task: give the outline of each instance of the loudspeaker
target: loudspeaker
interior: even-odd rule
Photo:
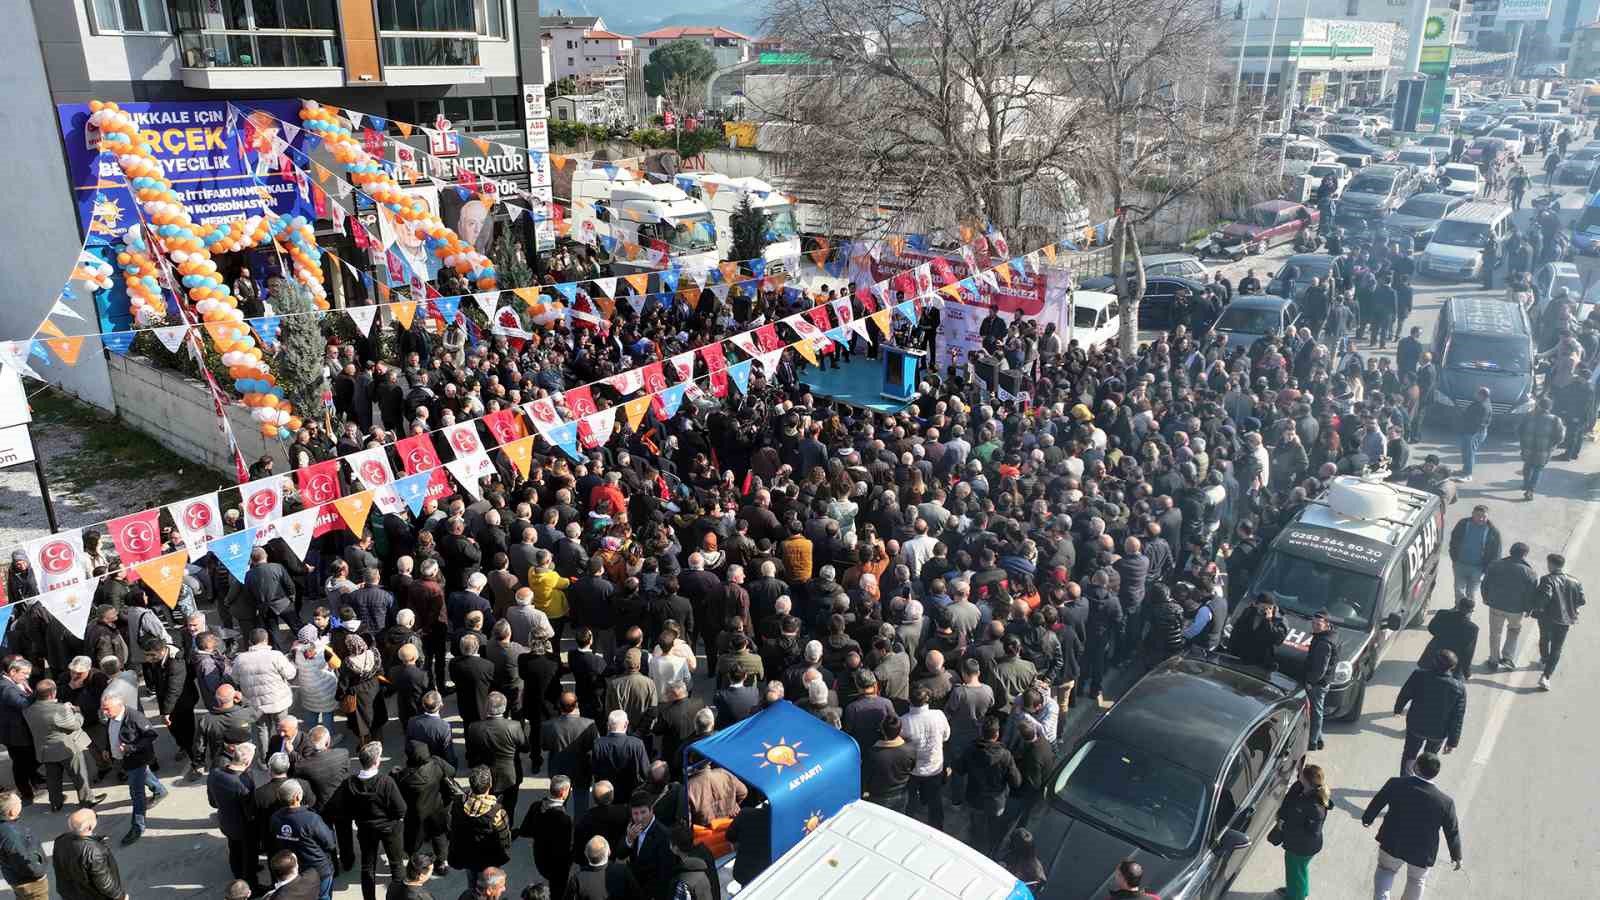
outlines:
[[[1011,395],[1015,396],[1026,390],[1024,373],[1017,370],[1006,370],[999,373],[999,386]]]
[[[974,363],[974,376],[992,388],[997,384],[999,369],[997,364],[979,361]]]

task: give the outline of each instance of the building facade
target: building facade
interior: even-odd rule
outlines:
[[[636,42],[643,63],[647,63],[650,55],[654,50],[671,43],[687,40],[698,42],[710,50],[716,61],[718,69],[724,69],[751,61],[754,41],[749,37],[719,26],[675,26],[653,30],[637,36]]]

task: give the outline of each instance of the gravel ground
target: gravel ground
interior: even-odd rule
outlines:
[[[83,527],[224,486],[228,482],[220,475],[180,459],[147,436],[128,427],[103,412],[48,388],[32,397],[34,440],[49,481],[60,527]],[[0,551],[8,552],[20,543],[47,534],[49,528],[34,467],[24,464],[0,472]]]

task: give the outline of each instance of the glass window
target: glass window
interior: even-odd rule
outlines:
[[[260,29],[276,29],[286,27],[280,13],[280,0],[253,0],[251,5],[254,18],[254,27]],[[295,1],[289,0],[291,4]]]
[[[475,0],[477,8],[477,32],[491,38],[506,38],[506,28],[504,0]]]
[[[1263,592],[1273,594],[1282,609],[1308,617],[1319,610],[1327,609],[1333,624],[1356,628],[1366,628],[1371,621],[1378,598],[1378,577],[1334,567],[1325,563],[1280,552],[1273,552],[1250,589],[1252,593]]]
[[[1052,800],[1074,816],[1126,837],[1130,841],[1160,853],[1177,853],[1196,845],[1200,836],[1209,789],[1207,782],[1190,770],[1138,747],[1102,740],[1091,740],[1080,747],[1061,771],[1051,789]]]
[[[149,33],[171,33],[164,0],[93,0],[93,11],[97,30],[104,32]]]
[[[435,100],[417,100],[416,105],[416,117],[413,121],[431,126],[440,111],[440,103]]]
[[[495,119],[499,128],[507,129],[516,127],[518,119],[518,102],[516,97],[497,97],[495,101]]]
[[[1219,798],[1217,811],[1213,824],[1212,841],[1231,825],[1235,815],[1245,804],[1248,798],[1251,781],[1250,768],[1247,762],[1248,749],[1234,757],[1225,777]]]
[[[459,98],[452,98],[441,101],[442,111],[446,118],[457,124],[458,127],[471,121],[471,107],[469,99]]]

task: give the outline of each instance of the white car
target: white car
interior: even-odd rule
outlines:
[[[1120,317],[1116,295],[1103,292],[1079,290],[1069,294],[1072,321],[1070,325],[1062,330],[1067,341],[1076,340],[1079,346],[1085,348],[1102,346],[1107,342],[1117,339],[1120,329]]]
[[[1370,127],[1359,116],[1349,115],[1336,115],[1327,119],[1324,125],[1324,132],[1359,134],[1364,137],[1372,137]]]
[[[1439,192],[1454,196],[1466,197],[1472,200],[1482,195],[1483,184],[1478,167],[1469,164],[1453,163],[1445,165],[1440,173],[1441,186]]]
[[[1319,185],[1324,176],[1333,175],[1337,183],[1335,194],[1341,194],[1352,177],[1352,170],[1342,163],[1336,161],[1315,163],[1308,167],[1306,175],[1316,180]]]

